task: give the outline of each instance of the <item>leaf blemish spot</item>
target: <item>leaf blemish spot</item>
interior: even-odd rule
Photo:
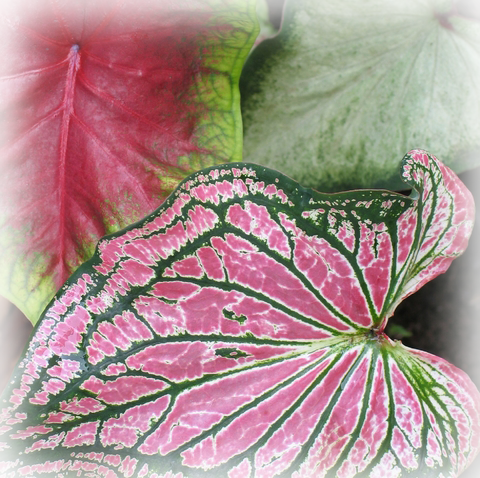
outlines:
[[[454,29],[452,23],[451,24],[449,17],[450,19],[451,13],[450,12],[446,13],[435,12],[434,16],[438,21],[441,26],[449,30],[453,31]]]

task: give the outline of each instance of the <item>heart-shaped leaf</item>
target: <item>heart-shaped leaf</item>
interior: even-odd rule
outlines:
[[[211,165],[241,159],[242,149],[238,80],[243,63],[256,36],[255,0],[133,0],[21,1],[3,2],[0,8],[0,187],[0,243],[2,250],[0,261],[0,290],[34,322],[57,290],[78,266],[92,255],[98,239],[144,217],[155,209],[188,174]]]
[[[447,164],[458,172],[480,164],[480,22],[457,11],[456,1],[386,0],[338,0],[287,0],[282,30],[278,36],[259,45],[248,59],[241,77],[242,107],[245,132],[244,159],[277,169],[305,185],[324,191],[334,191],[362,187],[383,187],[398,191],[403,185],[398,174],[397,158],[418,145],[436,152]]]
[[[473,205],[470,193],[452,172],[423,151],[412,151],[403,160],[403,178],[417,190],[418,200],[385,191],[355,191],[328,195],[305,189],[283,175],[263,167],[239,163],[207,169],[189,177],[153,215],[121,232],[101,240],[94,258],[76,272],[44,313],[2,405],[1,468],[7,476],[112,476],[267,478],[278,476],[309,478],[324,476],[457,476],[472,460],[480,447],[480,394],[465,374],[444,360],[390,340],[382,331],[397,302],[446,269],[452,260],[465,249],[472,225]]]

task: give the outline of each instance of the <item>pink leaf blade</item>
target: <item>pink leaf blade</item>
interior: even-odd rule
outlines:
[[[255,478],[337,476],[393,476],[404,475],[457,476],[472,461],[480,446],[480,394],[466,375],[442,359],[407,348],[387,338],[380,329],[383,310],[389,310],[406,283],[417,273],[415,257],[428,266],[447,249],[429,241],[437,221],[448,226],[439,230],[451,243],[469,230],[459,227],[449,235],[448,224],[461,224],[462,218],[444,221],[428,203],[432,191],[421,192],[419,200],[384,191],[356,191],[327,195],[308,190],[270,169],[238,163],[203,170],[187,179],[154,214],[118,233],[101,239],[94,258],[79,269],[60,291],[40,321],[11,386],[1,401],[1,467],[37,474],[95,473],[123,477],[149,473],[159,476],[236,476],[244,472]],[[424,211],[433,211],[432,220],[417,221]],[[413,227],[403,227],[406,218],[414,218]],[[449,185],[450,197],[456,199],[454,183]],[[20,454],[22,466],[11,458]],[[460,200],[458,209],[471,207]],[[407,244],[407,255],[399,252]]]
[[[396,270],[397,277],[389,293],[392,297],[391,302],[385,306],[384,315],[388,318],[402,299],[416,291],[426,283],[447,270],[451,262],[465,250],[473,227],[475,212],[475,208],[472,195],[455,174],[432,155],[422,150],[411,150],[403,159],[402,178],[413,187],[418,195],[415,208],[408,211],[399,219],[398,238],[398,246]]]

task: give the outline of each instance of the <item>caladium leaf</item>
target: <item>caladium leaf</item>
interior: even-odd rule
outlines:
[[[404,157],[402,177],[417,191],[417,199],[381,190],[361,190],[335,194],[319,194],[270,169],[242,163],[213,167],[189,177],[156,212],[139,223],[100,241],[95,256],[75,273],[45,311],[1,406],[0,465],[5,476],[67,476],[236,477],[405,476],[457,477],[480,448],[480,393],[464,373],[440,358],[404,347],[382,333],[387,320],[400,300],[443,271],[465,249],[472,225],[473,205],[470,193],[450,170],[424,151],[412,151]]]
[[[188,174],[214,164],[241,160],[242,136],[238,83],[241,69],[257,33],[254,0],[137,0],[21,1],[3,2],[0,9],[0,190],[1,293],[11,300],[34,322],[57,290],[78,266],[92,255],[98,239],[140,219],[154,210]]]
[[[249,57],[241,77],[242,106],[245,134],[244,159],[277,169],[305,185],[324,191],[334,191],[362,187],[379,187],[398,190],[403,187],[397,166],[397,158],[418,145],[429,150],[435,150],[445,163],[458,172],[480,164],[480,27],[480,21],[457,10],[457,1],[432,0],[378,1],[341,0],[333,2],[326,0],[287,0],[281,34],[260,44]]]

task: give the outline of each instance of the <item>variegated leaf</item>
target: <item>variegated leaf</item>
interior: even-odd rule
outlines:
[[[79,269],[45,311],[2,404],[1,476],[189,477],[268,478],[276,476],[302,478],[330,476],[348,477],[457,476],[477,454],[480,444],[480,394],[465,374],[444,360],[390,340],[382,331],[400,300],[446,269],[451,261],[464,250],[472,226],[473,204],[469,193],[452,172],[424,151],[411,151],[403,161],[402,177],[416,189],[416,199],[385,191],[355,191],[326,195],[304,188],[279,173],[257,166],[238,163],[204,170],[187,179],[155,214],[121,232],[101,240],[94,258]]]
[[[419,144],[428,149],[434,149],[442,160],[458,173],[480,165],[480,34],[478,2],[474,0],[286,0],[280,33],[258,45],[245,64],[240,82],[244,128],[244,159],[279,170],[305,185],[324,191],[340,191],[344,189],[380,187],[397,190],[404,187],[398,175],[397,157]]]
[[[238,81],[243,64],[256,36],[255,0],[16,0],[12,2],[0,2],[0,215],[0,293],[14,303],[35,323],[46,305],[73,271],[93,255],[98,240],[142,218],[157,208],[184,178],[204,167],[242,159],[242,125],[240,111]]]

